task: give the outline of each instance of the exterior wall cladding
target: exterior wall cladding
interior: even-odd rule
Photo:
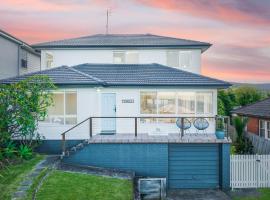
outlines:
[[[91,144],[83,149],[68,157],[64,158],[63,162],[72,164],[110,168],[115,168],[124,170],[135,171],[136,176],[151,177],[167,177],[167,188],[221,188],[226,191],[229,187],[230,167],[230,144],[149,144],[103,144],[100,143],[96,144]]]
[[[259,120],[258,118],[254,118],[250,117],[248,120],[247,127],[247,131],[255,134],[258,135],[259,127]]]

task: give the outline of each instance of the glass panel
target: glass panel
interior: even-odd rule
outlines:
[[[178,93],[178,114],[191,114],[195,113],[195,93]]]
[[[66,121],[66,124],[70,125],[68,124],[77,124],[77,117],[66,117],[65,121],[66,119],[65,123]]]
[[[62,116],[51,116],[50,118],[50,122],[56,124],[64,124],[64,117]]]
[[[196,104],[197,108],[196,106],[196,112],[199,113],[204,113],[204,95],[202,93],[198,93],[196,96]]]
[[[49,106],[48,113],[49,116],[54,115],[64,115],[64,93],[57,93],[53,94],[53,101],[54,105],[50,107]]]
[[[171,123],[175,124],[176,122],[176,118],[159,118],[158,121],[160,123]]]
[[[156,118],[141,118],[140,121],[142,123],[155,123],[157,121]]]
[[[66,108],[66,115],[76,115],[77,113],[77,97],[76,93],[69,93],[67,92],[65,97],[66,99],[65,103],[66,105],[65,104]]]
[[[49,68],[52,66],[53,60],[53,55],[49,53],[46,53],[46,67]]]
[[[155,92],[141,92],[140,96],[141,106],[140,104],[141,110],[141,114],[157,114],[157,93]]]
[[[176,108],[175,93],[173,92],[158,92],[158,109],[159,107],[158,112],[160,114],[175,114],[176,112]]]
[[[267,121],[267,136],[269,140],[270,137],[270,121]]]
[[[126,63],[129,64],[135,64],[139,63],[139,56],[138,52],[126,52]]]
[[[265,121],[264,120],[260,120],[260,126],[259,135],[264,138],[265,138]]]
[[[113,52],[113,63],[118,64],[124,64],[125,62],[125,52]]]
[[[180,67],[182,68],[186,68],[190,67],[191,63],[190,65],[191,61],[191,52],[189,51],[180,51],[179,58]]]
[[[179,67],[179,52],[177,51],[167,51],[167,65],[171,67]]]
[[[205,103],[205,113],[212,113],[213,111],[212,109],[213,107],[212,101],[213,103],[212,97],[212,93],[205,93],[205,99],[204,97]]]

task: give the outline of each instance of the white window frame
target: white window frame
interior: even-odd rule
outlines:
[[[186,69],[191,67],[192,53],[191,51],[183,50],[184,51],[179,51],[179,68],[182,69]],[[188,65],[183,65],[182,56],[186,57],[184,58],[187,59],[188,59]]]
[[[259,133],[258,133],[261,138],[262,136],[261,135],[261,121],[264,125],[264,137],[262,138],[268,139],[269,141],[270,138],[268,134],[268,131],[270,135],[270,125],[268,130],[267,123],[270,123],[270,120],[267,120],[259,119]]]
[[[45,58],[46,64],[46,68],[51,68],[53,64],[54,60],[54,57],[52,53],[50,52],[45,52]],[[49,57],[51,58],[48,58]]]
[[[77,90],[61,90],[59,91],[54,91],[51,93],[56,94],[64,94],[63,97],[63,103],[64,109],[63,107],[64,114],[62,115],[48,115],[44,122],[43,120],[42,123],[46,123],[47,124],[60,126],[63,125],[72,125],[70,126],[77,124],[78,120],[78,94]],[[76,95],[76,109],[77,113],[74,115],[66,114],[66,94],[68,93],[75,93]],[[49,121],[45,121],[47,120],[47,118],[49,118],[51,117],[59,117],[64,119],[64,123],[63,124],[55,123],[51,122],[51,119],[49,119]],[[72,117],[76,118],[76,123],[72,124],[66,124],[66,116],[67,118]]]
[[[128,50],[123,50],[121,51],[113,51],[113,63],[116,64],[138,64],[139,62],[139,53],[138,51]],[[116,53],[120,53],[123,54],[123,62],[120,63],[116,62],[115,61],[115,55]],[[128,54],[137,54],[137,61],[135,62],[129,62],[128,58]]]
[[[149,90],[141,90],[139,93],[140,97],[138,98],[140,99],[139,106],[139,112],[141,116],[147,116],[151,117],[164,116],[172,117],[173,118],[180,115],[183,116],[200,116],[213,115],[214,113],[214,93],[211,91],[196,91],[192,92],[188,91],[167,91]],[[159,95],[157,94],[160,92],[174,92],[175,94],[175,108],[176,106],[175,113],[173,114],[159,114],[159,98],[158,100]],[[156,113],[152,114],[146,114],[141,112],[141,93],[143,92],[156,93],[157,98],[156,100],[157,104]],[[180,93],[190,93],[188,94],[194,93],[195,97],[195,112],[193,113],[179,113],[178,97]],[[207,113],[206,112],[202,113],[197,113],[197,94],[199,93],[203,93],[203,94],[207,93],[211,94],[212,98],[211,101],[212,105],[211,112]],[[205,102],[204,104],[204,110],[206,110],[206,108],[207,104]]]

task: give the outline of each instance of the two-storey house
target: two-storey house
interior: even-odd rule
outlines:
[[[21,75],[32,72],[39,71],[41,70],[40,65],[40,53],[34,49],[28,44],[0,29],[0,79],[2,79]]]
[[[229,83],[201,75],[201,55],[212,45],[203,42],[146,34],[123,35],[96,35],[37,44],[32,46],[41,52],[41,64],[43,71],[38,74],[48,75],[58,87],[54,94],[54,106],[49,109],[47,120],[39,123],[39,132],[46,138],[41,149],[45,152],[57,153],[61,152],[61,142],[63,147],[64,162],[75,164],[132,170],[139,176],[166,177],[168,181],[168,188],[205,188],[228,187],[229,160],[229,139],[216,139],[215,134],[215,126],[217,111],[217,89],[229,87]],[[15,82],[30,76],[26,75],[3,81],[7,83]],[[71,152],[83,146],[84,148],[72,155]],[[83,139],[87,142],[80,143]],[[79,144],[75,147],[71,147],[75,144]]]

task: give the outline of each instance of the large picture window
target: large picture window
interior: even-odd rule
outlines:
[[[65,92],[57,92],[53,94],[53,99],[54,103],[55,104],[48,108],[48,115],[46,120],[45,121],[49,123],[56,124],[60,124],[64,125],[75,124],[77,123],[77,93],[73,91],[67,91]]]
[[[140,113],[143,114],[169,115],[184,114],[213,114],[213,92],[160,92],[148,91],[146,92],[141,92],[140,95],[141,104],[140,107]]]

